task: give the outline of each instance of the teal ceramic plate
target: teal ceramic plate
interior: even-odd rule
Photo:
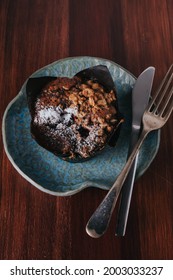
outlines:
[[[26,80],[19,93],[10,103],[6,109],[3,119],[3,128],[2,126],[4,147],[7,155],[12,164],[21,175],[33,185],[39,189],[50,194],[60,196],[70,195],[80,191],[85,188],[90,186],[97,187],[104,189],[109,189],[120,172],[126,161],[130,136],[131,118],[131,95],[135,80],[134,76],[120,66],[111,61],[100,58],[83,56],[85,57],[72,57],[57,61],[42,68],[35,72],[29,77],[54,76],[66,76],[71,77],[80,71],[86,68],[97,65],[102,64],[107,66],[111,74],[116,85],[120,112],[124,115],[125,121],[122,126],[119,138],[115,147],[106,147],[101,153],[87,161],[80,163],[70,163],[62,160],[38,145],[32,138],[30,134],[30,114],[27,106],[26,93]],[[140,150],[136,176],[138,177],[142,175],[150,165],[158,150],[160,138],[160,132],[156,131],[149,134]]]

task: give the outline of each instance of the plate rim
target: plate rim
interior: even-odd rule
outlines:
[[[32,185],[41,191],[50,195],[57,196],[69,196],[77,193],[89,187],[89,181],[86,181],[80,185],[77,189],[63,192],[56,191],[52,191],[45,188],[33,180],[21,170],[15,162],[13,158],[8,150],[6,138],[5,120],[9,110],[11,107],[23,94],[22,90],[26,84],[29,78],[36,74],[45,68],[53,65],[58,63],[62,61],[76,59],[82,58],[97,59],[107,62],[109,62],[122,70],[131,76],[136,80],[137,78],[129,71],[117,63],[108,59],[99,57],[91,56],[68,56],[70,57],[63,58],[52,62],[40,68],[35,71],[26,79],[17,95],[9,102],[4,112],[2,120],[2,137],[4,149],[7,156],[12,165],[21,176]],[[157,146],[155,147],[155,151],[153,155],[152,159],[146,167],[141,172],[139,177],[141,177],[149,167],[150,165],[153,161],[158,151],[160,143],[160,130],[158,130],[157,142]],[[95,183],[92,183],[92,186],[95,187],[99,188],[103,190],[109,190],[109,188],[103,186],[103,185]],[[91,181],[90,184],[91,186]]]

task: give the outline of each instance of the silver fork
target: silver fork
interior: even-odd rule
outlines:
[[[115,182],[109,191],[106,196],[98,207],[89,220],[86,226],[86,231],[91,237],[96,238],[102,236],[105,232],[108,226],[119,195],[124,182],[130,170],[132,164],[144,140],[150,131],[159,129],[165,124],[169,117],[173,109],[173,63],[169,69],[160,86],[154,97],[151,100],[143,116],[143,127],[142,132],[137,143],[128,160]]]

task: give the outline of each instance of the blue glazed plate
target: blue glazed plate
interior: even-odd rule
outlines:
[[[120,112],[124,115],[125,121],[122,126],[119,138],[115,147],[111,147],[107,146],[101,153],[87,161],[80,163],[70,163],[62,160],[40,146],[33,140],[30,134],[30,114],[27,106],[26,93],[26,80],[20,92],[9,104],[4,114],[2,127],[4,148],[9,159],[18,172],[33,185],[42,191],[58,196],[62,196],[71,195],[87,187],[91,186],[105,189],[109,189],[120,172],[126,161],[130,136],[131,118],[131,95],[135,80],[134,76],[120,66],[111,61],[100,58],[83,56],[85,57],[73,57],[60,60],[46,66],[33,73],[30,77],[53,76],[65,76],[72,77],[78,72],[86,68],[97,65],[102,64],[107,66],[111,74],[116,85]],[[158,150],[160,139],[160,131],[156,131],[149,134],[140,150],[136,177],[140,177],[149,166],[153,160]]]

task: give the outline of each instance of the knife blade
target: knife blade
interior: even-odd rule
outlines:
[[[150,94],[152,88],[153,80],[155,72],[155,68],[151,66],[144,70],[139,76],[136,82],[132,91],[132,123],[130,141],[128,155],[130,155],[137,141],[140,134],[142,117],[145,110],[147,106],[149,100]],[[138,155],[137,155],[132,166],[127,178],[123,186],[121,194],[120,207],[119,207],[117,223],[116,230],[116,236],[124,236],[125,234],[127,223],[130,205],[132,194],[135,177],[138,159]]]

